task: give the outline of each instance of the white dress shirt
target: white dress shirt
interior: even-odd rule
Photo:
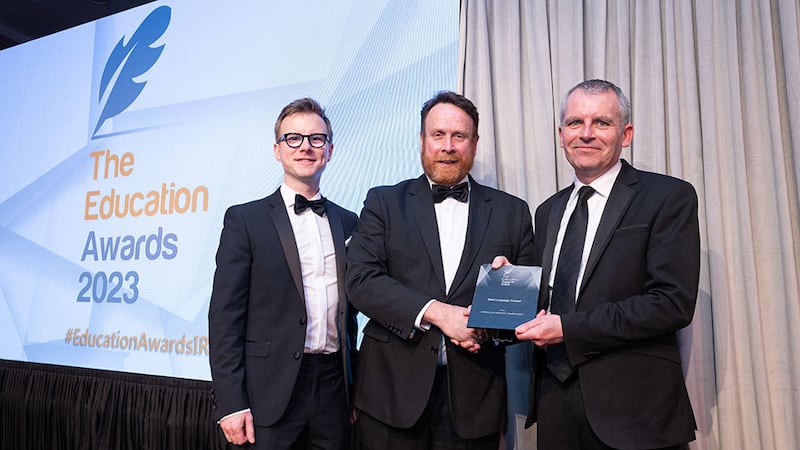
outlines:
[[[575,291],[577,297],[572,301],[576,301],[582,281],[586,265],[606,203],[622,166],[619,160],[612,168],[589,184],[596,192],[587,200],[588,212],[587,228],[580,268],[577,279],[577,283]],[[560,251],[568,222],[577,205],[578,191],[584,185],[576,178],[574,182],[574,187],[571,193],[561,220],[553,256],[553,266],[550,272],[549,287],[552,291]]]
[[[466,239],[466,233],[469,215],[469,195],[467,202],[460,202],[451,197],[445,198],[441,203],[434,203],[445,281],[445,292],[448,294],[461,259]],[[423,316],[433,302],[440,299],[431,299],[423,307],[418,314],[415,321],[415,327],[426,331],[430,329],[430,323],[422,323]],[[446,348],[443,335],[440,347],[438,361],[439,365],[447,365]],[[429,184],[434,184],[428,177]],[[468,181],[468,177],[461,181]]]
[[[469,210],[469,201],[463,203],[449,197],[440,202],[434,204],[438,230],[445,281],[445,292],[449,293],[454,277],[459,266],[465,244]]]
[[[294,213],[295,192],[283,183],[280,189],[293,230],[300,261],[307,316],[306,335],[304,349],[305,353],[333,353],[339,349],[338,333],[336,325],[339,299],[336,266],[336,257],[333,240],[327,214],[321,217],[308,208],[299,215]],[[322,198],[318,192],[311,200]]]

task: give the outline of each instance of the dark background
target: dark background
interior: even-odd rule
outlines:
[[[0,0],[0,50],[79,25],[153,1],[154,0]]]

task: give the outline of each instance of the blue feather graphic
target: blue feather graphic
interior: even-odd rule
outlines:
[[[165,46],[151,47],[152,44],[164,34],[170,22],[171,10],[168,6],[160,6],[149,14],[134,33],[125,45],[123,36],[112,51],[105,66],[100,83],[98,102],[101,103],[108,89],[108,97],[98,120],[93,136],[97,133],[105,121],[123,112],[141,93],[147,82],[135,82],[134,78],[140,76],[149,70],[157,62]],[[113,85],[109,85],[117,72],[118,75]]]

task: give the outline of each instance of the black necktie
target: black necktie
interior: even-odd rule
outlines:
[[[326,210],[326,205],[327,199],[323,198],[316,200],[307,200],[303,195],[296,194],[295,198],[294,209],[295,214],[299,214],[306,210],[310,208],[313,212],[322,217]]]
[[[445,186],[436,184],[432,185],[432,195],[434,203],[441,203],[445,198],[451,197],[460,202],[467,202],[469,190],[468,189],[468,182],[463,182],[452,187]]]
[[[577,278],[580,270],[588,222],[588,209],[587,200],[595,191],[591,186],[582,186],[579,191],[577,204],[568,222],[562,242],[555,274],[550,305],[550,312],[554,314],[573,312],[575,308]],[[566,357],[565,347],[563,343],[547,346],[548,362],[547,366],[550,371],[559,381],[563,382],[571,375],[572,370]]]

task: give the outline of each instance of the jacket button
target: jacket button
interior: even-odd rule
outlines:
[[[436,354],[438,354],[439,350],[437,347],[433,346],[430,349],[431,353]]]
[[[300,359],[302,357],[302,353],[298,351],[299,352],[295,352],[293,356],[294,356],[294,359]]]
[[[306,318],[304,317],[302,317],[299,322],[301,325],[305,325],[306,323]]]

